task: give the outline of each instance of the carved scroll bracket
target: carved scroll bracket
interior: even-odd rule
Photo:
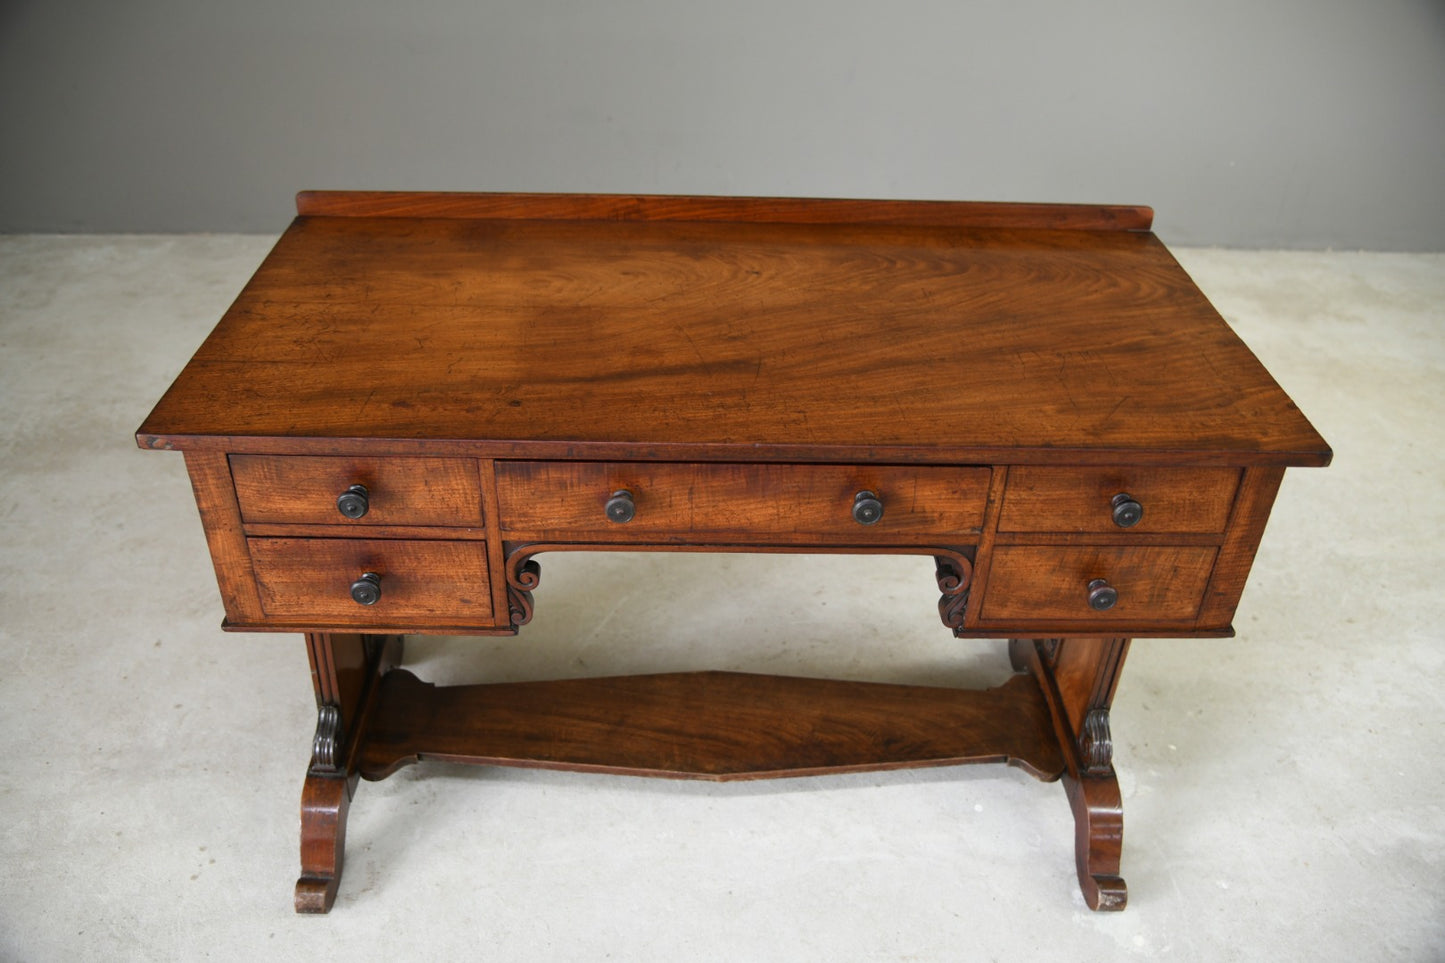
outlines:
[[[540,550],[541,546],[528,546],[512,549],[506,560],[505,572],[511,624],[519,627],[531,621],[534,608],[532,593],[540,582],[540,563],[531,557],[533,552]]]
[[[338,774],[341,770],[341,746],[342,742],[341,715],[339,706],[328,703],[318,707],[318,719],[314,737],[310,771],[316,774]]]
[[[1089,775],[1105,775],[1112,772],[1112,738],[1110,728],[1108,708],[1094,708],[1086,714],[1079,739],[1080,763],[1084,772]]]
[[[947,555],[935,555],[936,578],[941,595],[938,605],[939,613],[943,624],[958,633],[964,626],[972,579],[972,565],[969,559],[961,553],[957,552]]]

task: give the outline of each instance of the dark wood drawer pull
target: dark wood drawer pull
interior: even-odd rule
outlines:
[[[1088,593],[1087,598],[1089,606],[1096,611],[1107,611],[1113,608],[1118,600],[1118,591],[1104,579],[1093,579],[1088,584]]]
[[[635,517],[636,509],[634,499],[630,491],[624,490],[614,491],[606,504],[606,514],[609,521],[620,524],[629,522]]]
[[[1111,499],[1113,523],[1122,528],[1129,528],[1137,525],[1142,518],[1143,510],[1142,505],[1129,494],[1120,492]]]
[[[874,524],[882,518],[884,508],[882,501],[872,491],[861,491],[856,494],[852,510],[853,517],[859,524],[868,525]]]
[[[338,496],[336,503],[338,511],[344,516],[351,519],[358,519],[366,515],[369,509],[369,492],[365,485],[353,484]]]
[[[361,575],[350,587],[350,593],[353,600],[359,604],[368,606],[376,604],[382,598],[381,576],[372,572],[368,572]]]

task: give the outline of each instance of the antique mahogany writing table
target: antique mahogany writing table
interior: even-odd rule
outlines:
[[[298,196],[298,217],[137,433],[142,448],[184,450],[231,630],[305,632],[319,713],[303,794],[298,911],[328,910],[340,879],[347,809],[359,777],[378,779],[419,758],[715,780],[1000,761],[1064,784],[1075,815],[1078,878],[1091,908],[1122,909],[1121,802],[1110,754],[1109,707],[1132,636],[1226,636],[1285,467],[1327,465],[1330,449],[1150,231],[1148,208],[721,198],[318,192]],[[710,672],[436,688],[398,667],[404,633],[513,635],[531,619],[545,551],[645,550],[919,554],[935,558],[941,621],[958,637],[1008,638],[1016,676],[985,691]]]

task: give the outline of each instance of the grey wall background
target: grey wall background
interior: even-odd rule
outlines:
[[[1146,203],[1157,207],[1156,230],[1172,243],[1445,251],[1445,0],[1319,0],[886,2],[755,0],[582,2],[445,0],[245,0],[0,0],[0,230],[11,232],[279,231],[290,217],[293,192],[312,187],[764,194]]]

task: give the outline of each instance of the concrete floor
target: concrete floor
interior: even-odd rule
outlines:
[[[1143,640],[1133,647],[1112,720],[1127,822],[1123,866],[1131,903],[1122,915],[1087,912],[1074,882],[1071,817],[1062,790],[1001,766],[721,785],[426,764],[360,789],[351,812],[345,882],[329,918],[293,916],[298,797],[315,715],[300,638],[221,634],[219,601],[180,455],[137,451],[131,433],[267,251],[267,237],[0,237],[0,737],[0,960],[108,959],[887,960],[1357,960],[1445,958],[1445,699],[1445,403],[1445,256],[1180,251],[1186,267],[1336,449],[1332,468],[1289,472],[1229,641]],[[548,556],[535,622],[515,641],[419,640],[408,651],[415,672],[439,682],[710,667],[984,685],[1009,671],[998,644],[952,640],[936,621],[931,566],[916,559],[593,556]]]

